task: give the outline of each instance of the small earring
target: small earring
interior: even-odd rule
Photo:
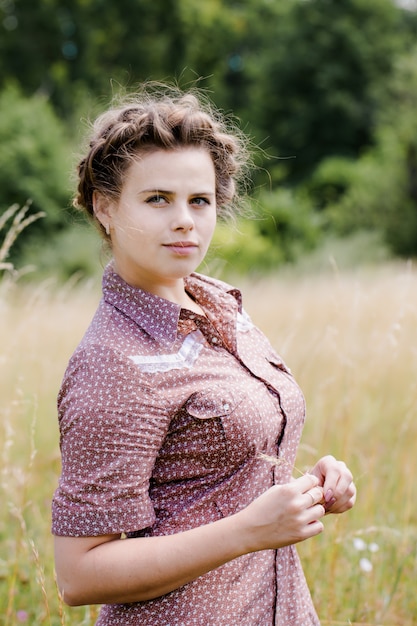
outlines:
[[[106,224],[105,227],[105,231],[107,236],[111,235],[110,234],[110,228],[109,224]]]

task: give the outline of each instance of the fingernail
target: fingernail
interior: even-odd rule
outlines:
[[[333,498],[333,491],[330,489],[326,492],[325,497],[325,502],[328,503],[333,499],[335,502],[335,498]]]

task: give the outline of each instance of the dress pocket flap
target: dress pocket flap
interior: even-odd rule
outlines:
[[[242,399],[237,397],[229,390],[219,387],[217,388],[211,388],[196,392],[189,397],[184,407],[188,413],[195,418],[203,420],[226,416],[233,412]]]

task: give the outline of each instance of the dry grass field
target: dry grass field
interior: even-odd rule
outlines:
[[[409,626],[417,623],[417,319],[417,271],[409,264],[396,264],[373,269],[313,276],[279,275],[255,282],[240,282],[245,295],[245,306],[255,322],[264,330],[296,376],[307,398],[308,418],[296,466],[303,472],[320,455],[331,453],[347,461],[354,472],[358,488],[358,503],[348,515],[326,518],[324,534],[298,547],[323,626],[342,624]],[[58,435],[55,408],[55,398],[66,363],[91,318],[99,298],[98,285],[70,286],[59,289],[47,283],[30,287],[20,287],[3,282],[0,286],[0,461],[1,485],[0,532],[0,625],[93,625],[97,609],[93,608],[66,609],[60,602],[54,582],[52,544],[50,533],[50,502],[59,471]]]

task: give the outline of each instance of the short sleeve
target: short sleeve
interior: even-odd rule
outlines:
[[[75,353],[67,369],[58,399],[62,469],[58,487],[54,496],[52,510],[52,532],[57,535],[72,536],[92,536],[133,531],[149,527],[154,523],[155,515],[149,496],[149,485],[156,458],[169,426],[168,412],[156,389],[151,388],[141,380],[141,374],[127,359],[104,347],[91,346]]]

